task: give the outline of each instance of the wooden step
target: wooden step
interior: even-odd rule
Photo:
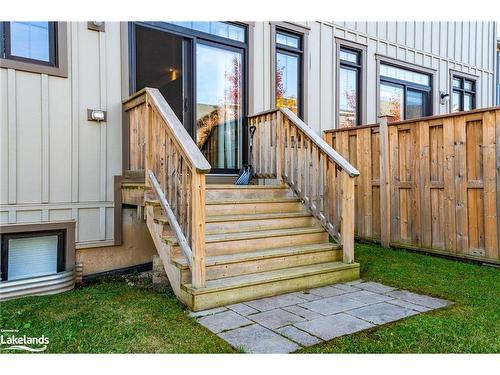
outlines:
[[[185,284],[181,287],[191,296],[190,307],[195,311],[270,296],[327,285],[339,282],[351,281],[359,278],[359,264],[353,263],[348,265],[337,261],[318,264],[295,267],[226,278],[207,281],[205,288],[193,288],[191,284]]]
[[[248,214],[278,213],[291,212],[304,212],[304,208],[299,198],[292,197],[290,198],[255,199],[231,200],[215,200],[206,202],[206,213],[207,217],[212,216]]]
[[[277,213],[251,214],[211,216],[207,218],[206,227],[206,234],[227,233],[262,230],[295,228],[300,227],[319,226],[320,224],[310,213],[304,212],[281,212]]]
[[[310,244],[326,243],[329,239],[328,234],[322,227],[309,227],[282,229],[267,230],[206,235],[205,239],[207,256],[223,255],[267,249]],[[180,250],[174,237],[164,236],[164,241],[172,245],[172,251],[173,255],[180,254]]]
[[[238,185],[222,185],[207,185],[206,190],[206,197],[207,201],[216,200],[232,199],[232,200],[255,199],[289,198],[293,197],[293,192],[284,185],[248,185],[244,186]]]
[[[324,243],[320,244],[315,244],[262,250],[253,252],[239,253],[218,256],[206,257],[206,264],[207,268],[206,273],[207,280],[210,280],[273,270],[279,269],[341,260],[342,255],[338,245],[331,243]],[[173,264],[180,268],[182,273],[181,282],[189,284],[191,275],[187,261],[184,256],[181,255],[172,260]]]

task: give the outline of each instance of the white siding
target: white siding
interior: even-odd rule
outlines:
[[[121,174],[121,88],[120,51],[120,24],[108,22],[104,33],[88,30],[86,22],[68,23],[68,51],[69,65],[68,78],[64,78],[0,68],[0,125],[1,147],[0,224],[6,224],[77,219],[77,241],[79,245],[108,245],[113,239],[113,176]],[[100,108],[108,111],[108,122],[100,124],[87,121],[86,108]]]

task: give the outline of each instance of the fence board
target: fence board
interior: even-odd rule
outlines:
[[[500,210],[500,177],[498,171],[500,167],[500,108],[488,108],[467,113],[454,114],[384,124],[385,119],[381,119],[381,125],[374,125],[337,129],[325,132],[325,140],[358,169],[360,174],[355,183],[355,224],[356,236],[361,239],[380,241],[384,244],[423,249],[460,257],[486,260],[499,263],[500,223],[498,217]]]

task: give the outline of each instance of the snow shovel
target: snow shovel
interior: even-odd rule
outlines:
[[[250,164],[245,164],[247,165],[243,165],[239,172],[238,176],[235,182],[235,185],[248,185],[252,179],[253,177],[253,171],[254,173],[253,166]],[[252,156],[253,142],[253,137],[256,130],[256,126],[252,125],[249,129],[250,135],[250,144],[249,142],[250,157]]]

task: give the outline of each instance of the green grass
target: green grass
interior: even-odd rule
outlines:
[[[47,352],[52,353],[218,353],[235,352],[230,346],[199,324],[185,313],[184,309],[170,290],[155,290],[140,280],[133,278],[128,281],[119,277],[100,281],[67,293],[50,296],[24,298],[0,303],[0,329],[19,329],[19,335],[38,336],[43,334],[50,339]]]
[[[205,353],[238,352],[186,315],[183,307],[169,290],[156,290],[147,283],[129,277],[135,285],[131,285],[123,278],[107,279],[60,295],[26,298],[0,303],[0,329],[19,329],[21,334],[36,336],[43,334],[49,337],[48,353],[113,353],[150,352],[173,353]],[[356,258],[361,264],[362,278],[450,300],[456,303],[450,307],[418,315],[381,327],[346,336],[303,350],[308,353],[437,353],[451,352],[466,353],[500,353],[500,269],[455,261],[399,250],[388,250],[376,245],[356,244]]]

